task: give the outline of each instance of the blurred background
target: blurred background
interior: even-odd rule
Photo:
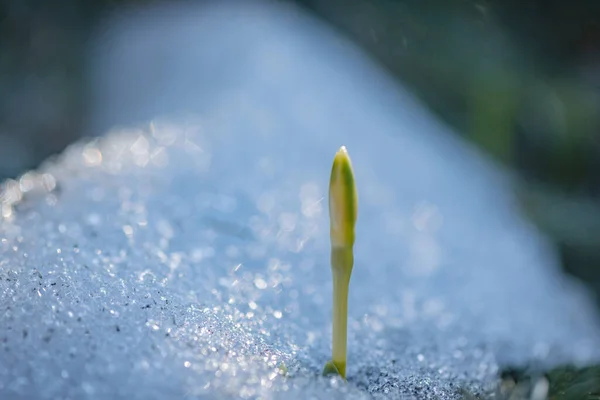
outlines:
[[[514,178],[516,192],[526,216],[555,242],[560,251],[565,271],[586,282],[600,300],[600,83],[600,2],[596,0],[565,1],[541,0],[288,0],[355,43],[405,85],[458,134],[504,165]],[[0,179],[16,177],[82,136],[103,133],[90,128],[89,120],[94,111],[92,77],[86,64],[92,37],[109,14],[113,17],[132,8],[155,5],[161,1],[138,0],[1,0],[0,8]],[[119,120],[110,122],[133,123],[138,121]]]

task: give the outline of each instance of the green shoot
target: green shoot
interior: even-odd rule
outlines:
[[[355,237],[355,225],[357,217],[358,199],[351,162],[345,147],[342,146],[335,155],[330,180],[329,195],[330,228],[331,250],[331,263],[333,283],[332,350],[332,359],[327,362],[323,371],[323,375],[337,374],[346,380],[347,328],[348,300],[349,284],[354,261],[353,248]]]

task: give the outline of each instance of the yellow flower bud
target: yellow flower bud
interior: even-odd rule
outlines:
[[[358,201],[357,193],[351,161],[346,149],[343,145],[335,155],[331,173],[329,191],[330,233],[332,247],[345,247],[353,245],[355,236],[355,225],[357,217]]]

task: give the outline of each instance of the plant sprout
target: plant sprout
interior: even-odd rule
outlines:
[[[335,155],[330,178],[329,193],[330,230],[331,250],[331,263],[333,282],[332,348],[332,359],[327,362],[323,371],[323,375],[337,374],[346,380],[347,328],[348,298],[349,284],[354,261],[353,248],[355,237],[355,225],[357,217],[358,199],[351,162],[346,148],[342,146]]]

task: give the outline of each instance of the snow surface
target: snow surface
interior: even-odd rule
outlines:
[[[457,398],[461,387],[480,393],[494,388],[502,365],[584,363],[600,359],[600,325],[586,291],[560,274],[553,250],[519,214],[504,175],[474,150],[460,142],[400,88],[347,43],[290,8],[255,5],[233,8],[216,6],[201,11],[156,9],[125,20],[102,57],[106,63],[97,85],[105,88],[106,102],[98,100],[98,119],[118,123],[121,118],[144,117],[152,100],[159,110],[173,97],[160,95],[160,84],[146,97],[135,100],[136,77],[160,69],[174,72],[165,78],[184,80],[195,71],[201,80],[227,83],[226,89],[196,87],[198,102],[184,101],[194,115],[115,129],[100,139],[76,143],[57,159],[2,186],[0,230],[0,399],[204,399]],[[345,144],[353,160],[359,193],[356,259],[350,290],[348,384],[318,376],[330,353],[331,284],[326,193],[333,154]],[[174,49],[179,34],[189,38],[191,32],[212,32],[221,42],[198,39],[187,63],[167,58],[166,64],[147,63],[146,73],[110,57],[147,57],[157,49]],[[139,40],[156,44],[146,55],[132,55],[127,49],[140,48]],[[185,20],[168,27],[155,21],[162,18]],[[122,34],[127,28],[141,35]]]

